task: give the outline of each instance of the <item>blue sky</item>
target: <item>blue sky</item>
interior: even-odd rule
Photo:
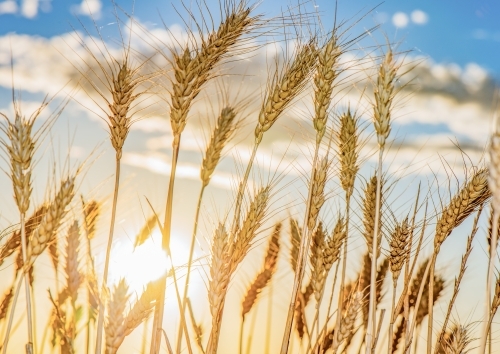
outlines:
[[[377,23],[382,23],[381,30],[395,41],[401,41],[404,49],[411,49],[438,62],[453,62],[462,66],[471,62],[475,62],[486,68],[497,78],[500,73],[500,28],[498,19],[500,15],[500,2],[495,0],[447,0],[433,1],[429,0],[411,1],[389,0],[382,2],[370,0],[351,1],[339,0],[338,5],[338,18],[354,18],[358,12],[365,13],[376,6],[363,23],[367,27]],[[114,21],[111,1],[90,0],[86,5],[80,0],[0,0],[0,35],[12,32],[50,37],[71,31],[73,26],[79,28],[75,15],[79,16],[85,26],[92,27],[89,17],[85,15],[85,9],[90,8],[95,15],[97,24],[105,27]],[[180,1],[156,0],[138,1],[135,5],[135,15],[141,22],[161,24],[160,15],[167,24],[178,23],[178,16],[172,6],[182,9]],[[295,3],[287,0],[263,0],[259,6],[259,12],[275,15]],[[316,0],[316,9],[320,12],[326,28],[331,26],[335,7],[333,0]],[[133,0],[116,1],[126,11],[131,12],[134,6]],[[417,11],[424,13],[426,18],[418,23],[412,20]],[[208,7],[214,8],[215,0],[207,0]],[[310,4],[305,4],[306,8],[311,9]]]

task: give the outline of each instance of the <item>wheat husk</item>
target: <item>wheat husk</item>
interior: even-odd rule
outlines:
[[[307,43],[300,45],[292,59],[284,64],[284,68],[281,73],[277,71],[270,85],[270,88],[263,103],[259,114],[258,123],[255,129],[255,140],[256,144],[260,143],[264,133],[270,129],[280,116],[288,105],[303,89],[316,63],[317,54],[316,41],[313,39]]]
[[[390,133],[391,129],[391,117],[392,103],[395,93],[396,74],[397,70],[392,51],[389,47],[379,68],[376,86],[374,89],[375,102],[374,107],[374,124],[378,142],[380,149],[383,150],[385,146],[386,140]]]
[[[105,346],[106,344],[105,354],[115,354],[117,351],[122,341],[121,331],[124,321],[124,313],[128,298],[129,298],[128,291],[128,287],[124,279],[122,279],[115,285],[109,302],[107,308],[108,308],[108,312],[104,330],[105,330],[106,339]]]
[[[358,162],[358,118],[353,115],[349,108],[345,113],[341,114],[339,118],[340,128],[337,134],[338,153],[340,162],[340,169],[339,176],[342,187],[346,193],[346,199],[349,199],[353,191],[356,175],[359,169]]]
[[[441,245],[456,227],[460,225],[470,214],[491,197],[491,192],[488,186],[488,170],[483,168],[476,171],[462,186],[459,192],[453,197],[448,205],[443,209],[436,225],[436,232],[434,240],[434,248],[439,251]]]
[[[210,141],[206,149],[201,168],[200,175],[201,180],[204,187],[208,185],[212,175],[221,157],[222,151],[229,140],[234,133],[236,127],[235,122],[236,112],[234,108],[230,107],[224,107],[219,115],[216,126],[211,136]]]
[[[55,236],[61,222],[66,213],[66,208],[71,201],[74,194],[74,185],[75,181],[74,177],[69,177],[62,182],[61,183],[60,188],[56,195],[47,208],[47,210],[39,225],[34,231],[27,249],[27,255],[30,263],[33,263],[36,257],[42,253]]]
[[[242,314],[241,312],[242,320],[250,312],[258,297],[262,290],[267,286],[276,270],[278,255],[280,247],[280,243],[281,223],[276,224],[269,242],[264,262],[263,268],[252,282],[246,293],[242,302]]]

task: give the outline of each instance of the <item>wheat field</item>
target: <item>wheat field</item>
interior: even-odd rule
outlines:
[[[20,64],[12,60],[12,105],[1,114],[2,169],[5,173],[0,242],[0,332],[2,353],[282,353],[496,353],[500,345],[495,315],[500,305],[500,277],[497,251],[500,211],[500,128],[495,125],[479,153],[472,154],[457,142],[449,155],[437,150],[430,157],[421,146],[408,147],[399,133],[398,119],[419,106],[419,77],[426,62],[376,27],[358,26],[374,9],[365,9],[351,18],[336,18],[332,28],[324,28],[319,14],[306,2],[271,16],[261,13],[257,2],[246,0],[221,0],[216,4],[206,0],[177,9],[184,27],[163,25],[163,30],[151,30],[115,3],[113,29],[81,25],[61,41],[52,43],[59,60],[67,64],[70,80],[40,102],[27,104],[15,87]],[[143,139],[146,132],[157,134],[147,143],[153,154],[132,153],[131,148],[147,152]],[[86,123],[74,122],[78,111],[94,117]],[[84,153],[75,148],[81,142],[93,147]],[[143,166],[157,173],[146,178]],[[11,59],[16,55],[16,45],[10,48]]]

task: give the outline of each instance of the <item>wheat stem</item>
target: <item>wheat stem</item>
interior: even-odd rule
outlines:
[[[119,157],[117,153],[115,163],[115,178],[111,216],[110,228],[108,238],[102,284],[101,287],[101,297],[105,294],[105,290],[107,286],[109,266],[114,230],[116,216],[116,212],[119,189],[120,175],[120,169],[121,165]],[[96,347],[95,354],[102,354],[102,345],[104,321],[104,313],[105,309],[102,297],[99,302],[99,309],[96,334]]]
[[[486,293],[486,309],[489,319],[487,322],[485,322],[481,338],[481,342],[480,346],[481,350],[480,353],[485,353],[487,338],[489,337],[489,333],[493,316],[491,315],[492,309],[491,293],[493,273],[494,269],[494,264],[497,245],[499,223],[500,213],[495,209],[494,211],[492,225],[492,235],[490,249],[490,258],[488,264],[488,271]]]
[[[371,264],[370,289],[368,320],[368,325],[365,339],[366,349],[366,354],[371,354],[374,341],[372,333],[375,333],[377,323],[376,318],[376,280],[377,260],[378,250],[380,246],[378,245],[380,216],[381,208],[381,191],[382,169],[383,146],[379,146],[379,155],[377,173],[377,181],[376,198],[375,209],[374,232],[372,243]]]
[[[195,244],[200,210],[203,196],[206,185],[203,184],[200,191],[197,203],[196,210],[194,225],[190,243],[188,261],[187,266],[186,281],[185,279],[184,289],[182,297],[182,304],[181,311],[183,317],[186,310],[188,290],[192,264],[194,252],[194,248]],[[177,348],[180,348],[182,340],[182,336],[183,331],[180,330],[178,335],[177,342]]]
[[[20,289],[23,279],[22,275],[17,281],[17,284],[14,292],[14,296],[12,300],[12,304],[11,304],[9,316],[4,339],[2,346],[2,354],[7,354],[7,350],[8,344],[10,337],[10,333],[12,329],[13,319],[16,305],[20,290]]]

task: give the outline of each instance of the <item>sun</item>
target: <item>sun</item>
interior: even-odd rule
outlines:
[[[170,267],[170,262],[166,254],[161,248],[161,234],[158,232],[152,235],[148,240],[141,245],[136,247],[129,241],[117,242],[113,248],[112,264],[110,266],[110,277],[111,283],[115,283],[120,279],[124,278],[129,286],[132,292],[141,293],[148,283],[158,279],[167,272]]]

